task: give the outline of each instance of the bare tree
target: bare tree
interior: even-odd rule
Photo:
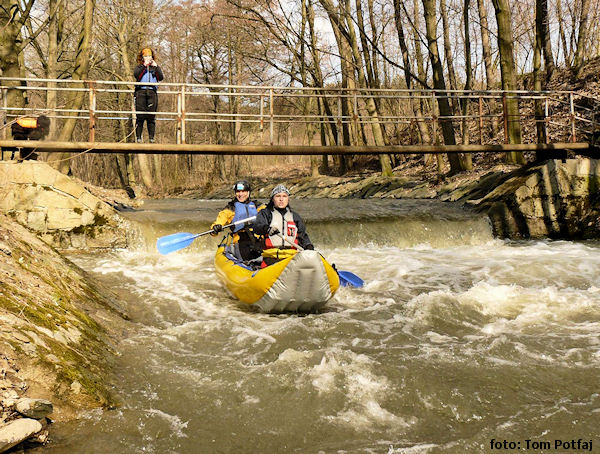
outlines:
[[[18,78],[22,76],[22,67],[20,60],[24,48],[32,39],[24,39],[22,29],[29,18],[35,0],[27,0],[24,4],[24,9],[18,0],[0,0],[0,74],[4,77]],[[26,91],[16,88],[7,90],[7,104],[19,109],[26,105]],[[10,87],[24,86],[24,83],[17,81],[6,81],[6,84]],[[20,115],[23,111],[17,110],[13,114]]]
[[[541,91],[542,86],[541,77],[541,71],[542,49],[544,29],[543,23],[544,17],[542,3],[545,0],[536,0],[536,14],[535,21],[536,27],[535,32],[535,42],[533,62],[534,88],[537,91]],[[543,108],[541,100],[536,100],[535,105],[536,130],[538,143],[546,143],[545,125],[543,123]],[[542,160],[543,156],[538,152],[535,159]]]
[[[455,132],[452,123],[452,112],[448,98],[442,65],[437,44],[437,20],[435,0],[422,0],[426,29],[426,35],[428,44],[428,48],[433,74],[434,87],[437,91],[436,98],[440,113],[443,118],[440,122],[445,145],[456,145]],[[465,170],[460,158],[457,154],[448,153],[448,158],[450,165],[450,173],[455,174]]]
[[[342,9],[342,14],[338,14],[331,0],[320,0],[321,4],[327,12],[331,24],[347,42],[351,49],[354,67],[357,77],[359,87],[368,88],[363,61],[358,45],[356,35],[348,9]],[[385,140],[382,126],[379,120],[379,116],[373,96],[366,96],[364,101],[368,112],[371,119],[370,124],[374,140],[377,146],[385,146]],[[381,154],[380,159],[381,171],[383,176],[392,176],[392,171],[391,161],[389,155]]]
[[[496,12],[498,44],[500,55],[500,61],[502,84],[502,88],[509,93],[505,96],[505,110],[507,129],[507,134],[509,142],[514,144],[521,143],[520,113],[517,99],[509,92],[514,92],[517,88],[516,79],[516,71],[513,50],[513,39],[510,8],[507,0],[492,0]],[[525,162],[522,152],[507,152],[507,162],[515,164],[524,164]]]
[[[581,0],[581,9],[576,48],[573,64],[577,76],[580,75],[586,52],[586,47],[588,44],[588,17],[590,13],[590,0]]]
[[[486,76],[486,89],[491,90],[495,81],[494,68],[492,62],[492,56],[489,27],[487,17],[487,9],[485,4],[485,0],[477,0],[481,38],[483,59]]]
[[[71,78],[82,82],[75,84],[75,88],[84,88],[83,80],[87,79],[90,62],[90,53],[95,0],[85,0],[83,20],[75,61],[75,66]],[[54,152],[49,154],[48,158],[48,162],[63,173],[69,173],[70,168],[69,153]],[[76,119],[75,115],[71,115],[64,123],[58,139],[65,142],[70,141],[75,127]],[[66,105],[69,109],[78,110],[82,107],[84,100],[84,92],[69,91],[67,97]]]

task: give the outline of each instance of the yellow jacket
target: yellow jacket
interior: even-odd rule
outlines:
[[[233,203],[236,201],[234,200],[229,202],[227,206],[222,210],[218,214],[216,220],[211,224],[211,228],[218,224],[223,226],[229,224],[233,221],[235,214]],[[267,206],[264,204],[259,205],[258,201],[253,201],[258,211],[263,209]],[[239,241],[239,237],[238,233],[234,233],[233,238],[233,243],[237,243]],[[210,234],[213,236],[217,236],[218,234],[214,232]],[[251,230],[247,234],[252,234]]]

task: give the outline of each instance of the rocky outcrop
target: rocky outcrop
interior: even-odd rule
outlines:
[[[505,176],[498,186],[482,197],[468,202],[479,210],[487,212],[490,218],[495,236],[514,239],[525,238],[585,239],[600,238],[600,161],[591,159],[570,159],[565,161],[553,160],[523,168]]]
[[[111,206],[94,196],[80,184],[41,161],[0,161],[0,212],[11,216],[21,224],[36,232],[46,243],[61,249],[70,249],[123,247],[127,245],[124,221]]]

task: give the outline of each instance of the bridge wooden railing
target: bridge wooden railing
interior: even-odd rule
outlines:
[[[432,145],[423,143],[416,136],[419,124],[425,124],[432,138],[437,137],[441,122],[453,122],[457,136],[457,143],[479,144],[482,151],[485,147],[508,143],[507,124],[512,121],[520,121],[525,143],[536,143],[535,125],[543,124],[547,144],[583,142],[596,131],[597,113],[600,100],[568,91],[452,91],[385,89],[356,89],[187,84],[183,83],[160,83],[157,120],[161,142],[205,145],[215,143],[245,146],[264,146],[299,145],[297,141],[322,144],[319,135],[321,126],[327,126],[328,142],[332,145],[355,145],[362,142],[373,144],[371,125],[378,124],[384,126],[389,144],[400,146]],[[77,81],[30,78],[24,79],[0,77],[0,139],[10,140],[9,124],[19,116],[44,113],[53,120],[57,129],[66,117],[78,119],[75,141],[88,143],[130,142],[136,113],[133,106],[133,87],[144,83],[114,81]],[[453,116],[439,116],[435,98],[446,97],[455,108]],[[67,92],[81,92],[85,94],[83,106],[75,110],[66,104]],[[506,99],[517,99],[521,116],[512,119],[507,113]],[[16,92],[26,96],[29,102],[23,107],[12,101]],[[534,105],[542,106],[544,114],[536,117]],[[48,106],[48,94],[53,94],[56,101],[54,106]],[[374,111],[367,106],[371,100],[378,108]]]

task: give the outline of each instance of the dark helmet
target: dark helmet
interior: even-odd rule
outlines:
[[[239,191],[250,191],[251,187],[248,181],[244,180],[237,180],[233,187],[234,192]]]

